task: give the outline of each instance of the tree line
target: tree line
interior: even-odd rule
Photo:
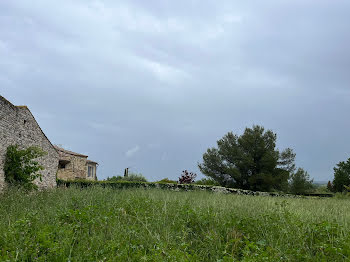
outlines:
[[[191,183],[213,185],[217,185],[255,191],[277,191],[288,192],[298,194],[304,193],[313,188],[313,181],[305,170],[295,165],[295,159],[296,155],[290,147],[280,151],[276,146],[277,136],[272,130],[266,130],[263,126],[255,125],[251,128],[246,128],[243,134],[239,135],[229,132],[217,141],[217,147],[209,148],[203,155],[203,162],[198,164],[199,170],[209,178],[195,181],[196,174],[184,170],[178,181],[173,181],[168,179],[164,179],[158,182],[177,183]],[[44,169],[36,160],[46,154],[39,147],[30,147],[26,149],[19,149],[17,145],[7,147],[4,169],[5,173],[5,179],[9,184],[17,186],[21,185],[27,188],[37,187],[33,184],[34,179],[41,178],[40,171]],[[334,169],[334,180],[328,182],[327,187],[329,191],[336,192],[350,191],[350,157],[346,162],[344,161],[338,163]],[[123,176],[113,176],[106,181],[132,181],[147,182],[146,178],[140,174],[129,174],[126,172]]]
[[[231,187],[256,191],[278,191],[289,192],[297,194],[304,193],[313,188],[313,181],[305,170],[295,165],[295,159],[296,155],[290,147],[280,151],[276,146],[277,136],[272,130],[266,130],[263,126],[255,125],[251,128],[246,128],[243,134],[239,135],[229,132],[217,141],[217,146],[208,149],[203,155],[203,161],[197,165],[201,172],[208,177],[222,186]],[[350,184],[350,159],[346,162],[340,162],[334,169],[334,181],[328,183],[328,189],[334,192],[344,191]]]

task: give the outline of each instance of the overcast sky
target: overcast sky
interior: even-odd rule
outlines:
[[[315,180],[331,180],[335,164],[350,157],[350,50],[350,1],[332,0],[249,1],[141,0],[116,1],[66,0],[55,1],[41,0],[0,0],[0,94],[16,105],[27,105],[52,143],[80,153],[88,154],[90,159],[99,162],[98,175],[99,179],[122,174],[125,167],[131,167],[130,172],[141,172],[150,181],[164,178],[177,179],[183,169],[200,173],[197,166],[207,148],[216,145],[216,141],[229,131],[241,134],[245,127],[260,124],[278,134],[278,148],[293,147],[297,156],[297,165],[306,169]]]

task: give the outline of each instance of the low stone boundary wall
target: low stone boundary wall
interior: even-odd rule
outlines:
[[[118,189],[135,188],[155,188],[172,190],[177,191],[187,191],[198,190],[228,194],[248,195],[255,196],[261,196],[284,197],[293,197],[291,198],[307,196],[322,197],[332,197],[334,194],[313,194],[297,195],[280,193],[272,192],[264,192],[222,187],[218,186],[210,186],[190,184],[179,184],[163,183],[141,182],[136,182],[120,181],[116,182],[102,181],[95,181],[77,180],[73,181],[57,180],[58,187],[76,187],[85,188],[93,186],[101,186],[105,188],[114,188]]]

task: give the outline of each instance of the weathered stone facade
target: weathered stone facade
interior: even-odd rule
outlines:
[[[59,165],[58,167],[57,178],[64,180],[86,179],[89,180],[97,180],[96,173],[97,163],[88,159],[88,156],[66,150],[60,147],[54,146],[59,153]]]
[[[34,182],[39,188],[43,189],[56,187],[56,176],[58,164],[58,153],[54,147],[45,135],[36,121],[34,117],[26,106],[15,106],[0,95],[0,192],[5,185],[5,178],[3,169],[7,147],[11,145],[18,145],[22,148],[26,148],[30,146],[38,146],[48,154],[37,160],[45,169],[41,171],[42,177],[42,182],[38,179]]]

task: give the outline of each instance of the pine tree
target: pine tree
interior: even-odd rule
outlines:
[[[246,128],[243,134],[239,136],[230,132],[226,134],[223,138],[217,141],[217,148],[209,148],[203,156],[203,163],[199,164],[199,168],[203,174],[210,177],[223,186],[235,187],[245,189],[264,191],[269,191],[273,189],[280,190],[286,190],[288,186],[288,182],[289,176],[295,171],[295,165],[294,163],[295,155],[292,150],[288,148],[281,152],[276,148],[277,135],[270,130],[266,130],[261,126],[254,126],[251,128]]]

